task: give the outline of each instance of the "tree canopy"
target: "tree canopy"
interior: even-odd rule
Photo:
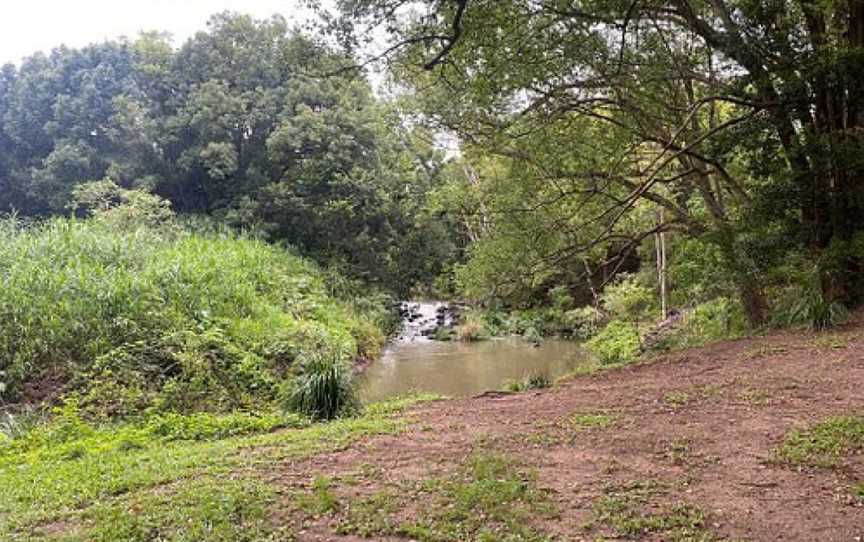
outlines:
[[[351,58],[290,26],[281,16],[263,20],[226,12],[212,17],[207,27],[174,51],[167,36],[148,32],[133,40],[112,41],[76,49],[60,47],[48,55],[38,54],[26,59],[20,67],[4,66],[0,80],[0,210],[36,217],[66,212],[76,185],[107,178],[122,187],[149,190],[168,200],[179,214],[202,214],[245,228],[253,228],[278,241],[285,241],[327,263],[338,263],[375,282],[406,289],[419,282],[430,281],[438,269],[405,250],[403,241],[422,235],[432,239],[426,250],[448,252],[447,238],[419,217],[428,188],[437,182],[442,156],[434,150],[421,128],[406,128],[395,105],[378,99],[366,79],[352,72],[322,76],[352,63]]]
[[[546,249],[544,257],[556,262],[562,250],[588,254],[599,245],[616,246],[621,255],[658,230],[676,231],[718,245],[753,322],[762,322],[766,310],[762,289],[767,269],[796,249],[818,264],[821,289],[826,298],[852,304],[861,299],[861,251],[864,192],[861,155],[864,98],[860,76],[864,63],[864,3],[852,0],[755,2],[732,0],[679,0],[668,2],[629,0],[512,0],[502,1],[466,0],[410,2],[399,0],[344,0],[339,3],[346,24],[333,25],[348,45],[361,51],[368,27],[384,27],[390,39],[386,59],[398,79],[415,90],[420,108],[441,127],[503,159],[513,176],[538,184],[528,190],[536,208],[571,206],[566,218],[571,237]]]

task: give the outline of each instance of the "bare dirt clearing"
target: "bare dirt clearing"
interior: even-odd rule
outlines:
[[[864,462],[853,450],[832,469],[792,466],[777,459],[776,451],[788,433],[830,417],[864,414],[864,329],[858,324],[827,334],[786,333],[719,344],[665,355],[645,363],[565,382],[548,391],[430,403],[411,412],[415,421],[406,433],[364,440],[342,451],[283,466],[272,478],[286,490],[277,519],[294,523],[300,540],[413,539],[547,540],[746,540],[855,541],[864,538],[864,507],[853,489],[864,480]],[[483,500],[482,488],[503,478],[526,490],[509,502],[515,522]],[[514,476],[498,474],[488,479],[476,468],[476,457],[507,458]],[[459,513],[460,505],[473,515],[487,514],[472,527]],[[441,506],[453,512],[447,516],[432,511]],[[467,464],[475,465],[473,475],[465,475]]]

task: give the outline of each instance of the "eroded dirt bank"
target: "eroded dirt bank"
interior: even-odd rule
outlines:
[[[412,412],[414,422],[406,433],[362,441],[340,452],[284,465],[271,476],[286,492],[275,519],[294,524],[299,540],[386,540],[478,538],[488,540],[715,540],[854,541],[864,539],[864,510],[854,488],[864,480],[864,458],[854,453],[844,455],[833,468],[811,468],[777,461],[776,451],[790,431],[836,416],[864,415],[864,327],[860,322],[838,331],[817,334],[783,333],[670,354],[645,363],[602,374],[579,377],[542,392],[430,403]],[[463,499],[461,491],[475,486],[454,485],[467,463],[477,456],[507,458],[534,490],[518,494],[511,505],[518,522],[531,527],[523,533],[491,511],[488,518],[460,531],[466,520],[457,514],[463,504],[476,513],[476,502]],[[438,507],[451,507],[450,516],[431,512]],[[534,508],[530,500],[544,500],[543,507]]]

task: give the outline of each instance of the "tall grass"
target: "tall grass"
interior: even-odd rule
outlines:
[[[352,383],[351,368],[346,364],[344,355],[338,352],[320,352],[308,355],[300,365],[300,374],[293,379],[286,400],[286,405],[289,410],[305,414],[314,419],[323,420],[333,419],[356,410],[358,404]]]
[[[177,410],[218,410],[273,396],[275,381],[287,375],[286,367],[303,352],[338,347],[356,355],[358,341],[371,350],[381,331],[370,328],[356,311],[329,296],[318,268],[285,250],[226,231],[198,233],[144,226],[118,229],[96,220],[57,219],[29,226],[12,219],[0,220],[0,383],[0,399],[12,399],[58,387],[97,392],[113,400],[122,400],[138,408],[155,405]],[[105,413],[119,407],[110,404]]]

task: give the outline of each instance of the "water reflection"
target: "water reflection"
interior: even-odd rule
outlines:
[[[360,382],[360,395],[366,401],[374,401],[419,390],[438,393],[453,397],[468,396],[489,390],[502,389],[508,381],[519,380],[533,373],[544,373],[553,379],[566,374],[587,357],[578,343],[561,340],[546,340],[537,347],[518,339],[499,339],[472,343],[456,342],[402,342],[391,345],[382,356],[367,369]]]

